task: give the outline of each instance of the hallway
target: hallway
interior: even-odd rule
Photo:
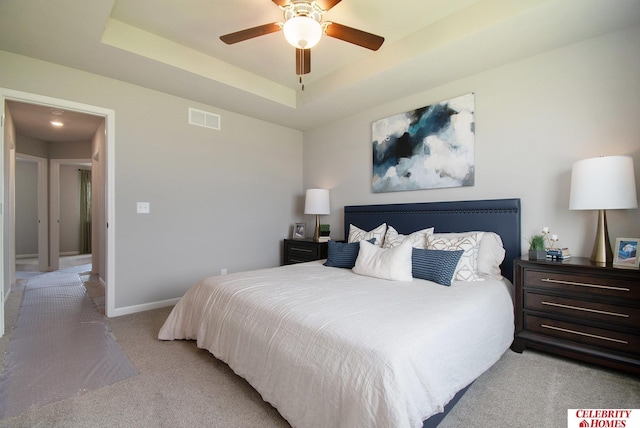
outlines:
[[[86,265],[83,271],[91,272],[91,264],[92,254],[79,254],[81,255],[63,256],[59,256],[59,266],[60,270]],[[27,258],[16,258],[16,272],[38,272],[38,259],[35,257],[31,257]],[[19,274],[16,279],[20,279]]]

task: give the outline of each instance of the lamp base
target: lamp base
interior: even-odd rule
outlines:
[[[317,242],[319,241],[320,234],[319,227],[319,215],[316,215],[315,229],[314,232],[313,240]]]
[[[590,260],[596,263],[601,264],[611,263],[613,260],[613,254],[609,238],[606,216],[606,210],[599,210],[597,228],[594,246]]]

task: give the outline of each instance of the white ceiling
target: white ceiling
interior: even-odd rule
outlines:
[[[0,5],[0,49],[33,57],[114,78],[297,129],[310,129],[370,107],[544,51],[640,23],[640,0],[343,0],[324,15],[324,19],[383,36],[386,42],[375,52],[326,36],[312,50],[311,73],[304,76],[305,92],[301,90],[295,71],[294,48],[288,45],[280,32],[231,45],[222,44],[218,36],[250,27],[283,20],[281,10],[270,0],[1,0]]]

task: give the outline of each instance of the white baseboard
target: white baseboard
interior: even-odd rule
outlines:
[[[37,253],[35,254],[24,254],[16,255],[15,257],[16,259],[31,258],[38,258],[38,254]]]
[[[179,298],[165,300],[137,305],[120,308],[115,308],[114,310],[113,317],[137,313],[169,306],[174,306],[181,299]]]

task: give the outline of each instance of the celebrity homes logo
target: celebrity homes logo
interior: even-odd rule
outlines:
[[[568,428],[640,428],[640,409],[568,409]]]

